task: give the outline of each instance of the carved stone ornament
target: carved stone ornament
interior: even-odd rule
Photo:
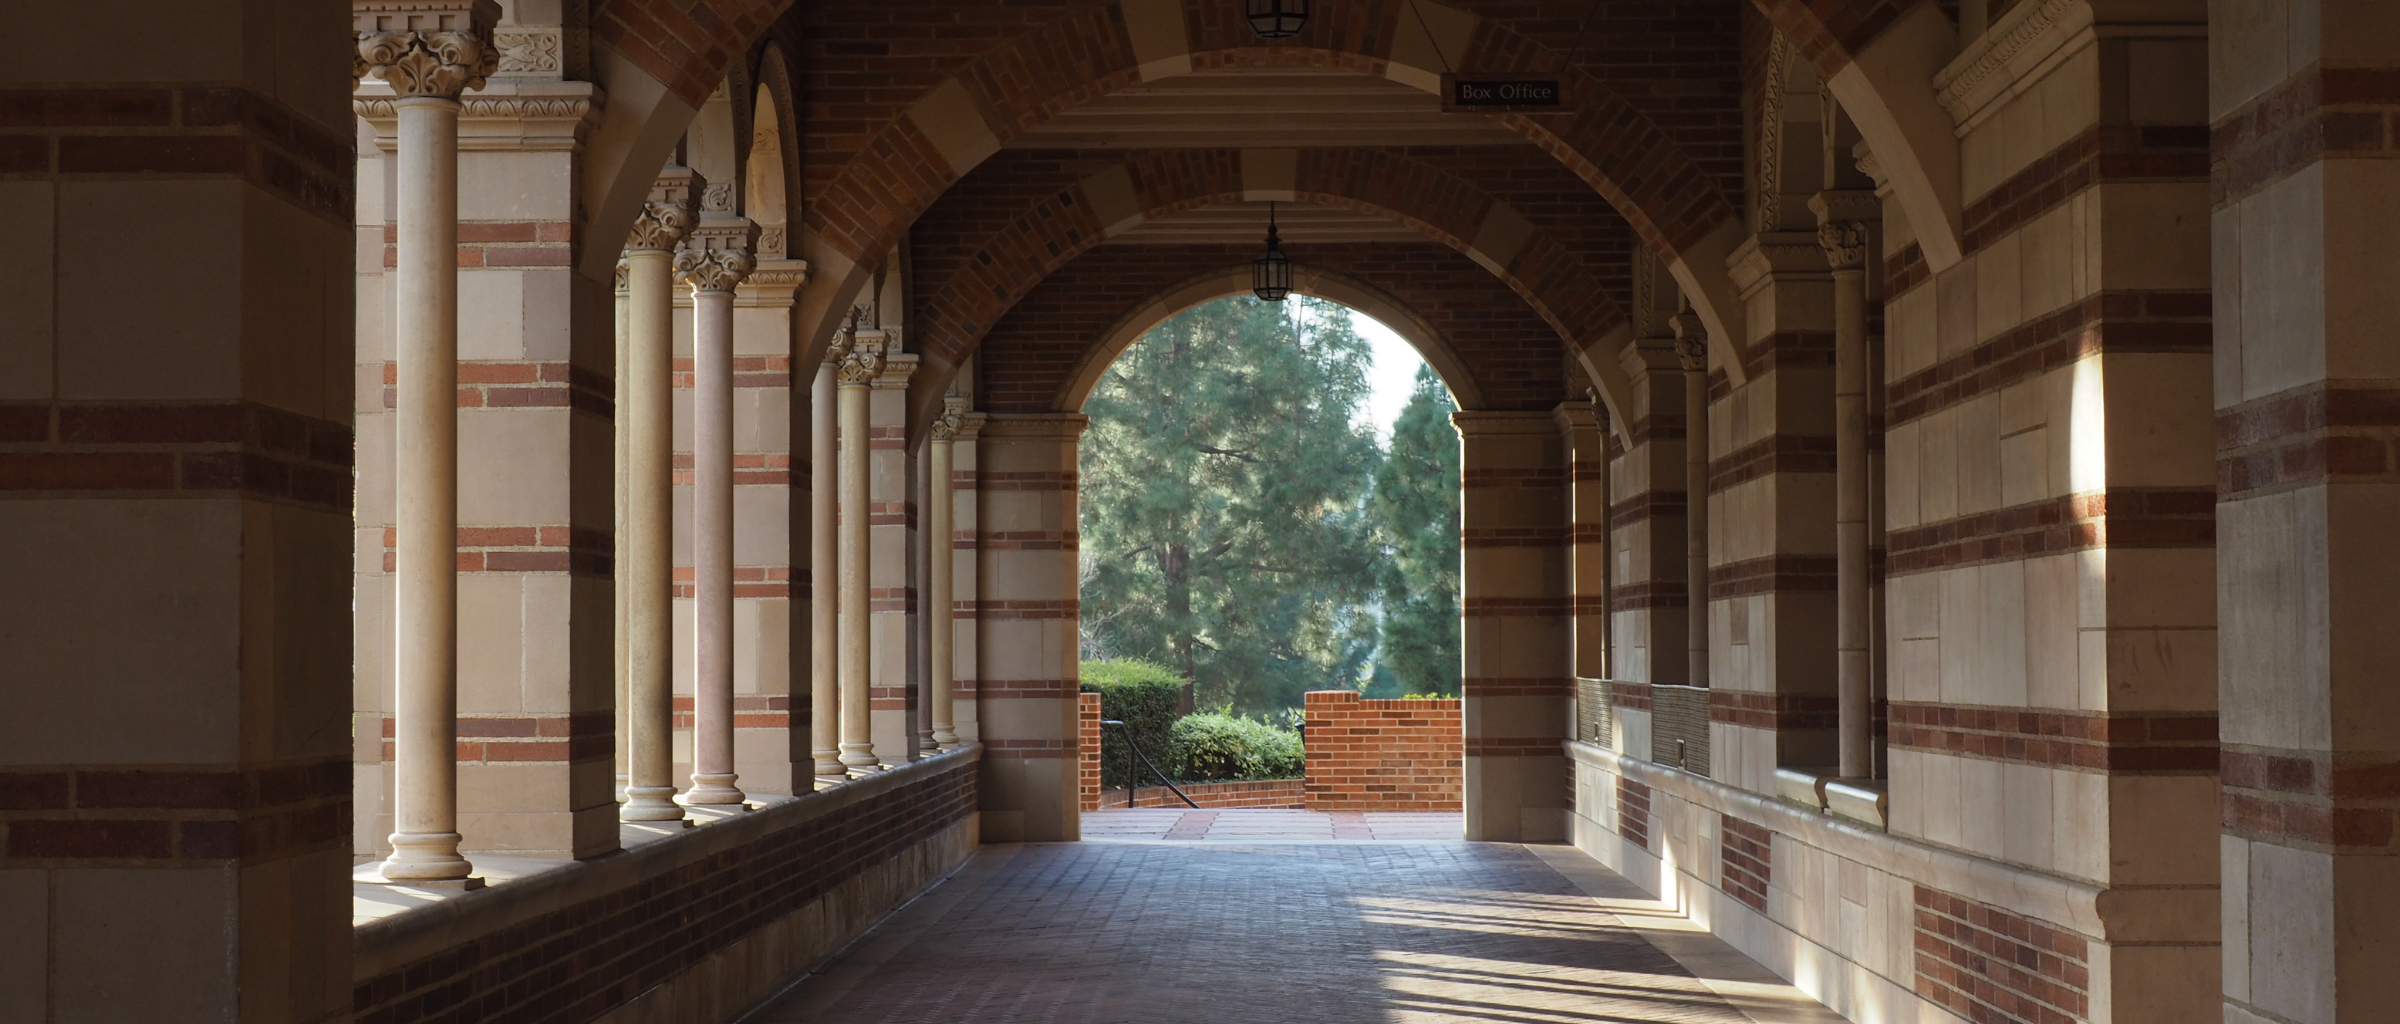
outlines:
[[[761,254],[770,258],[779,258],[787,255],[786,228],[780,225],[762,227],[758,245]]]
[[[703,211],[714,213],[729,212],[733,210],[734,198],[733,185],[729,182],[717,182],[709,185],[705,191],[702,206]]]
[[[684,249],[675,255],[674,270],[678,278],[690,285],[695,292],[732,292],[755,268],[755,259],[749,252],[738,249]]]
[[[372,75],[388,83],[399,98],[424,97],[455,99],[464,91],[481,87],[498,68],[501,53],[491,42],[501,8],[491,0],[450,3],[402,2],[353,2],[356,49],[353,66],[354,82]]]
[[[540,75],[557,74],[561,69],[562,35],[556,31],[537,30],[529,31],[522,30],[496,33],[494,39],[499,55],[498,74]]]
[[[1675,350],[1682,368],[1687,373],[1705,372],[1707,360],[1707,333],[1704,325],[1697,313],[1687,309],[1677,314],[1671,321],[1676,335]]]
[[[873,383],[883,372],[886,362],[888,334],[881,330],[866,330],[855,333],[853,343],[845,354],[837,369],[837,380],[842,386],[864,387]]]
[[[1863,265],[1869,240],[1868,226],[1862,221],[1828,221],[1819,227],[1818,240],[1832,269],[1837,271],[1854,270]]]
[[[637,216],[625,246],[628,251],[672,251],[694,224],[692,208],[685,204],[652,202],[647,204]]]
[[[945,398],[943,410],[931,425],[931,437],[937,441],[949,441],[954,439],[960,429],[969,410],[968,403],[965,399],[953,396]]]

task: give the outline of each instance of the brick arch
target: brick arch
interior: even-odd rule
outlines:
[[[1198,70],[1307,66],[1378,75],[1432,92],[1445,64],[1487,70],[1559,73],[1573,113],[1496,117],[1568,167],[1614,206],[1667,264],[1729,356],[1721,362],[1738,383],[1742,376],[1743,310],[1724,263],[1745,235],[1736,205],[1675,141],[1608,84],[1506,25],[1430,1],[1360,7],[1317,19],[1289,46],[1260,46],[1230,6],[1198,0],[1123,0],[1069,12],[977,59],[922,93],[905,112],[873,132],[868,143],[832,176],[808,214],[829,279],[845,277],[849,264],[871,263],[953,184],[1007,141],[1075,106],[1137,83]],[[811,341],[829,337],[839,310],[829,309]]]
[[[1582,352],[1615,332],[1627,320],[1596,275],[1556,239],[1511,207],[1460,176],[1389,150],[1332,148],[1282,151],[1176,150],[1140,153],[1037,200],[986,237],[947,279],[932,287],[915,320],[921,351],[936,365],[954,367],[975,350],[992,326],[1043,280],[1104,240],[1160,217],[1222,201],[1272,197],[1349,209],[1404,225],[1484,266],[1517,295],[1557,334],[1565,352]],[[1624,408],[1632,387],[1622,368],[1601,360],[1595,382],[1612,408]],[[1295,258],[1305,258],[1305,249],[1295,240]]]
[[[1334,302],[1375,319],[1409,342],[1444,381],[1459,408],[1472,410],[1484,407],[1481,386],[1444,333],[1406,301],[1356,276],[1326,267],[1302,263],[1295,267],[1294,289],[1297,293]],[[1210,301],[1252,293],[1251,268],[1246,262],[1207,270],[1139,299],[1082,353],[1053,404],[1058,412],[1079,412],[1109,366],[1140,337],[1171,316]]]
[[[794,0],[597,0],[592,6],[590,28],[592,44],[609,50],[649,75],[689,106],[699,107],[729,70],[734,68]]]
[[[1872,150],[1908,218],[1928,264],[1938,272],[1963,259],[1960,159],[1954,121],[1936,95],[1934,77],[1958,52],[1957,26],[1935,0],[1750,0],[1810,60]]]

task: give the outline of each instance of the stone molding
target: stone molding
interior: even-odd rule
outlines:
[[[2087,0],[2043,0],[2037,3],[2017,3],[1933,78],[1937,100],[1950,112],[1961,136],[1999,106],[1998,101],[2016,95],[2080,46],[2069,44],[2088,41],[2094,14]]]
[[[465,90],[481,87],[498,68],[501,54],[491,41],[502,10],[494,0],[466,0],[462,2],[371,2],[355,0],[352,7],[357,35],[353,67],[354,83],[371,76],[384,80],[399,98],[456,99]]]
[[[752,271],[736,290],[736,307],[741,308],[788,308],[793,305],[798,291],[810,279],[809,264],[804,260],[764,258],[762,249],[762,258],[758,258]]]
[[[457,143],[461,152],[492,151],[578,151],[605,109],[605,92],[592,82],[493,80],[461,98]],[[353,111],[375,130],[377,148],[387,153],[396,151],[397,95],[386,82],[362,82],[354,92]]]
[[[1828,281],[1823,251],[1816,237],[1805,232],[1761,232],[1744,241],[1727,259],[1727,268],[1739,294],[1746,302],[1772,284],[1796,281]]]
[[[495,75],[502,77],[527,76],[538,77],[555,76],[561,73],[564,67],[566,45],[564,31],[554,28],[517,28],[494,31],[493,47],[499,54]]]
[[[887,329],[892,335],[887,345],[883,368],[873,381],[872,387],[877,390],[905,390],[919,363],[919,355],[896,351],[900,346],[897,329]]]

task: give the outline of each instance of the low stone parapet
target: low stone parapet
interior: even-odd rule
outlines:
[[[1244,808],[1301,809],[1306,806],[1305,784],[1303,779],[1278,779],[1187,783],[1179,782],[1176,787],[1201,808]],[[1132,806],[1136,808],[1185,808],[1189,806],[1172,790],[1163,786],[1143,786],[1136,791]],[[1099,811],[1127,808],[1125,789],[1117,788],[1097,793]]]
[[[1354,690],[1314,691],[1305,695],[1306,805],[1309,810],[1454,812],[1462,809],[1463,777],[1462,701],[1455,699],[1363,699]]]

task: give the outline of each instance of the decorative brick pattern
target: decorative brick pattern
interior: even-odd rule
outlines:
[[[1769,886],[1772,880],[1772,832],[1764,826],[1753,824],[1730,814],[1720,814],[1720,889],[1733,898],[1763,913],[1767,910]]]
[[[2011,561],[2047,554],[2098,548],[2206,548],[2215,544],[2215,493],[2205,488],[2130,487],[2042,500],[1889,533],[1886,569],[1895,576],[1995,561]]]
[[[1832,556],[1786,554],[1767,556],[1711,567],[1709,571],[1709,598],[1714,600],[1773,593],[1832,593],[1838,585],[1836,559]]]
[[[461,527],[456,531],[457,571],[464,573],[497,572],[562,572],[602,578],[610,576],[613,559],[612,537],[607,533],[594,528],[549,526]],[[382,530],[382,572],[395,572],[397,528],[387,527]]]
[[[458,404],[459,408],[567,408],[613,420],[613,379],[566,362],[461,361],[457,366]],[[397,408],[397,363],[383,363],[383,408]]]
[[[2218,771],[2217,716],[2208,713],[2139,715],[1895,702],[1889,704],[1891,746],[2052,767],[2104,771],[2114,774],[2214,774]]]
[[[463,763],[586,762],[612,758],[615,726],[613,711],[550,715],[461,717],[456,720],[457,760]],[[396,719],[388,715],[379,716],[382,741],[381,762],[388,764],[394,761]],[[689,728],[690,698],[680,698],[681,727]]]
[[[1102,747],[1102,726],[1101,695],[1093,693],[1078,693],[1079,778],[1080,809],[1087,812],[1099,810],[1101,806]]]
[[[346,840],[351,827],[351,766],[347,758],[244,769],[192,769],[146,766],[19,766],[0,773],[0,869],[147,867],[165,861],[196,868],[195,862],[263,863],[317,850],[333,849]]]
[[[2071,1024],[2089,1019],[2087,939],[1977,902],[1920,885],[1915,887],[1915,992],[1979,1024]]]
[[[1648,785],[1619,776],[1617,787],[1620,835],[1646,850],[1651,849],[1649,833],[1651,814],[1651,789]]]
[[[0,492],[20,497],[111,492],[117,496],[241,497],[348,515],[351,498],[352,434],[350,427],[248,402],[135,405],[64,403],[0,403]]]
[[[1967,205],[1963,213],[1965,252],[1974,253],[2065,203],[2068,199],[2096,185],[2127,182],[2197,182],[2208,178],[2209,140],[2205,125],[2097,125],[2040,158]]]
[[[2207,291],[2106,291],[2025,324],[1890,384],[1887,423],[1905,423],[2072,364],[2092,355],[2129,352],[2206,354],[2213,350],[2212,296]]]
[[[1462,809],[1464,745],[1462,700],[1364,700],[1354,691],[1312,691],[1305,696],[1307,809],[1331,811],[1454,811]]]
[[[1830,729],[1838,726],[1838,700],[1834,696],[1797,693],[1776,693],[1712,689],[1709,693],[1710,721],[1768,730]]]
[[[2326,752],[2228,746],[2221,752],[2222,824],[2225,833],[2257,841],[2324,852],[2355,853],[2389,853],[2400,848],[2395,820],[2400,814],[2400,763],[2389,760],[2335,762]]]
[[[71,180],[83,175],[118,176],[135,174],[181,178],[232,178],[248,183],[322,220],[348,228],[352,225],[355,148],[347,124],[329,128],[265,95],[239,88],[207,87],[174,88],[100,87],[0,90],[0,174]]]
[[[2347,482],[2400,482],[2400,388],[2371,381],[2318,382],[2221,410],[2216,419],[2217,493],[2229,501],[2339,480]]]
[[[687,863],[662,863],[658,871],[632,877],[616,888],[593,887],[572,903],[478,935],[461,926],[443,951],[355,980],[354,1015],[359,1024],[410,1024],[417,1021],[574,1023],[597,1019],[873,868],[904,854],[974,813],[979,765],[963,755],[944,767],[920,766],[921,776],[871,798],[849,803]],[[361,931],[362,947],[381,939],[381,932]],[[758,814],[802,813],[788,804]],[[482,899],[508,898],[508,886]],[[373,949],[361,949],[361,960],[375,960]]]
[[[2389,159],[2400,154],[2400,67],[2355,66],[2342,67],[2313,66],[2215,123],[2210,133],[2212,201],[2218,209],[2255,193],[2303,168],[2328,157]]]

